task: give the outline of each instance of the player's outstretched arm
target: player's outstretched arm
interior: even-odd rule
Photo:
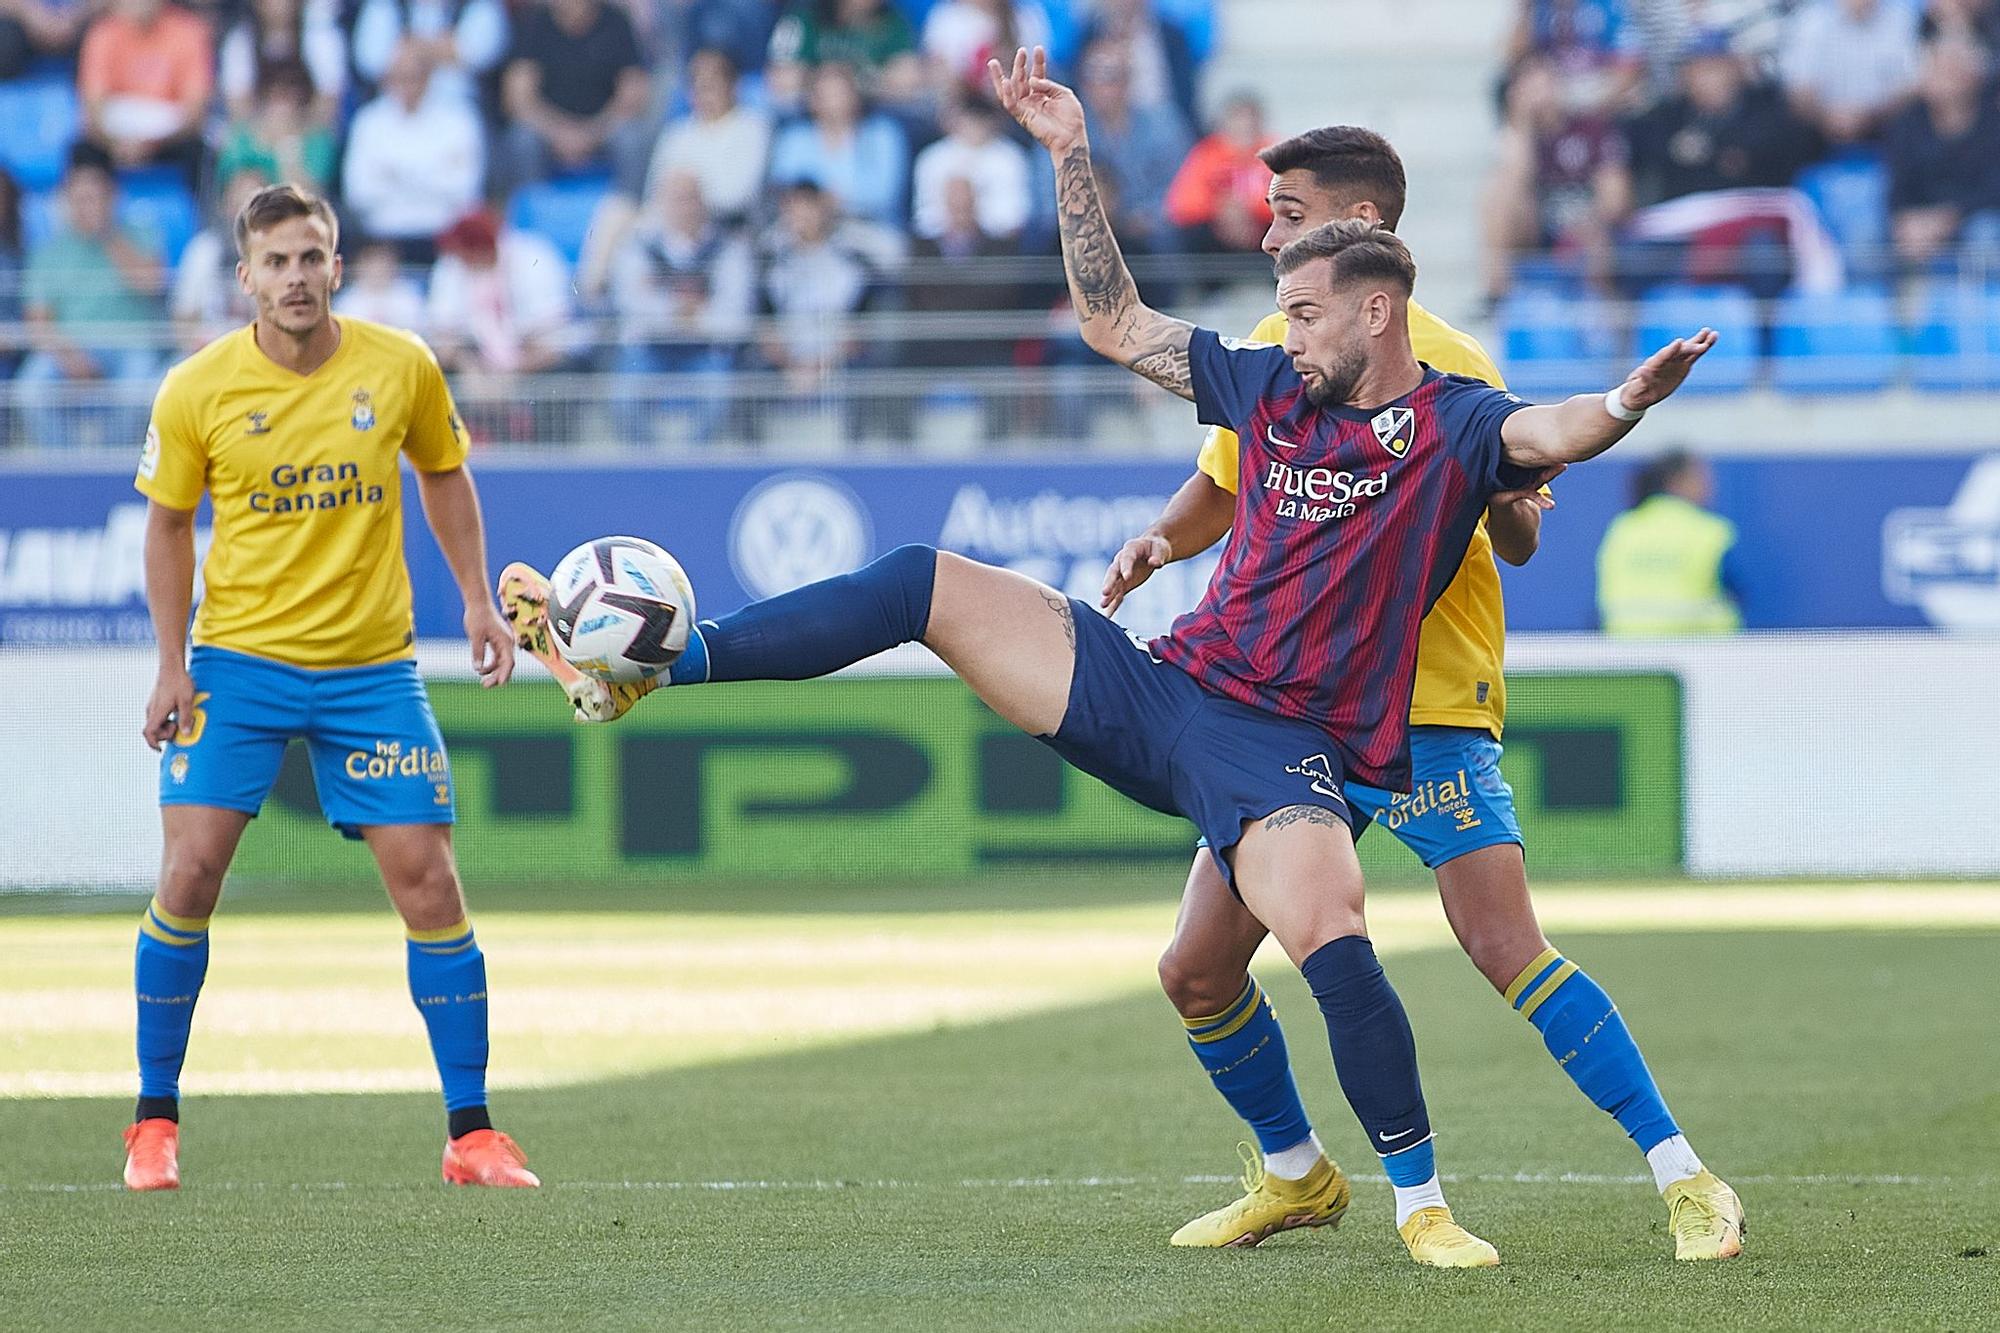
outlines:
[[[503,685],[511,678],[517,646],[514,633],[501,616],[492,598],[481,512],[471,473],[464,465],[441,472],[416,471],[424,513],[462,596],[465,630],[471,646],[474,669],[485,687]]]
[[[1716,333],[1705,327],[1692,337],[1672,340],[1635,369],[1621,385],[1605,394],[1580,394],[1560,404],[1532,407],[1513,412],[1500,427],[1506,461],[1528,468],[1548,468],[1583,461],[1602,453],[1630,432],[1644,411],[1671,395],[1685,381],[1695,362],[1715,344]]]
[[[1108,567],[1099,603],[1107,616],[1115,614],[1127,595],[1146,581],[1154,570],[1209,549],[1227,532],[1233,523],[1236,497],[1199,469],[1170,498],[1160,517],[1141,534],[1125,543]]]
[[[1188,350],[1194,325],[1163,315],[1143,304],[1108,221],[1093,172],[1082,106],[1072,90],[1047,78],[1046,52],[1038,46],[1033,53],[1018,49],[1010,71],[993,59],[988,65],[998,100],[1050,153],[1056,168],[1059,232],[1072,301],[1085,343],[1098,353],[1185,398],[1193,399]]]

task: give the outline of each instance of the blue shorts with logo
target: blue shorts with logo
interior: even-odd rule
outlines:
[[[163,747],[160,784],[161,805],[191,804],[257,813],[275,782],[289,740],[306,740],[319,801],[328,822],[352,839],[364,826],[451,823],[454,817],[452,780],[442,739],[414,661],[408,659],[364,667],[307,669],[206,645],[193,648],[189,667],[196,689],[193,728]]]
[[[1409,794],[1397,794],[1351,782],[1344,788],[1355,814],[1356,838],[1372,823],[1388,830],[1433,869],[1456,858],[1498,843],[1523,843],[1510,788],[1499,771],[1502,745],[1488,732],[1475,728],[1418,725],[1410,730],[1414,786]]]
[[[1209,692],[1182,669],[1155,659],[1147,646],[1087,604],[1070,600],[1076,635],[1076,660],[1064,721],[1055,735],[1038,737],[1073,765],[1147,807],[1186,818],[1196,826],[1233,889],[1233,871],[1224,854],[1240,840],[1243,823],[1298,804],[1326,808],[1351,826],[1353,818],[1341,790],[1344,773],[1342,755],[1323,731],[1309,723],[1258,710]]]

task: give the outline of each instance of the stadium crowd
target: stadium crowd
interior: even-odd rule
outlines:
[[[1816,298],[1833,323],[1859,327],[1843,346],[1858,366],[1897,338],[1891,299],[1969,284],[1981,290],[2000,277],[2000,0],[1523,0],[1498,95],[1504,131],[1484,210],[1484,282],[1492,305],[1523,289],[1628,298],[1720,297],[1748,320],[1754,303]]]
[[[1196,73],[1212,41],[1212,0],[429,0],[0,0],[0,330],[0,373],[15,378],[29,440],[74,438],[76,394],[51,386],[146,378],[252,313],[235,283],[229,221],[248,194],[275,178],[310,183],[337,202],[350,273],[338,309],[421,330],[459,376],[496,380],[531,371],[689,372],[765,366],[797,386],[845,365],[998,365],[1081,355],[1047,264],[963,263],[1055,251],[1049,168],[992,101],[983,68],[989,52],[1045,42],[1062,76],[1079,80],[1126,244],[1136,255],[1255,250],[1266,219],[1257,150],[1271,140],[1254,99],[1232,100],[1206,137],[1196,138]],[[945,317],[996,309],[1020,314],[987,337],[856,339],[843,317],[898,310]]]

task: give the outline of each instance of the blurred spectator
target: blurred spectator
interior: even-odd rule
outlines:
[[[906,142],[899,124],[885,115],[867,112],[852,70],[843,63],[826,63],[813,70],[810,93],[810,119],[789,124],[778,133],[771,152],[770,178],[779,186],[809,181],[832,195],[837,206],[848,214],[899,229],[902,225],[910,166]]]
[[[1681,65],[1697,42],[1722,33],[1730,49],[1760,78],[1771,72],[1772,60],[1783,38],[1786,13],[1797,0],[1624,0],[1627,21],[1625,45],[1635,51],[1645,68],[1648,97],[1657,98],[1671,95],[1678,86]]]
[[[967,314],[1018,309],[1021,297],[1019,284],[1009,278],[988,278],[991,267],[980,262],[1016,254],[1012,240],[989,233],[981,223],[982,206],[976,182],[966,177],[952,177],[943,183],[941,226],[934,235],[920,237],[912,247],[911,278],[904,286],[905,306],[913,314]],[[972,334],[929,333],[912,337],[905,358],[912,365],[940,367],[998,366],[1011,362],[1012,340]]]
[[[25,344],[20,335],[23,306],[23,269],[25,260],[21,214],[22,190],[12,174],[0,167],[0,380],[10,378],[18,367]],[[11,434],[11,422],[0,407],[0,446],[4,446]]]
[[[1521,0],[1508,43],[1508,71],[1516,70],[1531,58],[1540,58],[1554,70],[1566,109],[1572,112],[1612,112],[1630,100],[1647,70],[1632,52],[1632,34],[1626,25],[1626,11],[1620,0]]]
[[[67,58],[75,51],[89,10],[81,0],[0,0],[0,82],[20,78],[39,57]]]
[[[145,406],[127,403],[107,410],[63,405],[63,387],[88,381],[141,381],[156,372],[160,357],[146,339],[161,315],[162,268],[147,241],[116,221],[117,187],[109,157],[93,144],[73,148],[61,189],[62,222],[28,255],[24,302],[31,352],[16,376],[32,442],[45,447],[73,446],[91,421],[102,423],[109,442],[128,444],[143,432]]]
[[[191,187],[196,181],[203,149],[200,132],[213,84],[209,29],[199,18],[163,0],[115,0],[90,26],[79,55],[78,87],[87,137],[106,148],[118,167],[163,162],[180,166]]]
[[[1613,221],[1636,222],[1639,210],[1650,210],[1646,241],[1633,241],[1618,260],[1619,276],[1637,290],[1665,278],[1747,283],[1763,295],[1774,295],[1791,279],[1796,261],[1808,263],[1801,276],[1823,268],[1824,235],[1811,211],[1786,188],[1812,148],[1812,133],[1792,115],[1782,94],[1774,86],[1754,82],[1724,33],[1710,32],[1696,38],[1681,69],[1679,92],[1626,123],[1627,161],[1608,165],[1600,194],[1600,208]],[[1701,200],[1706,204],[1663,219],[1656,206],[1679,200]]]
[[[1927,48],[1918,83],[1918,100],[1891,122],[1885,135],[1884,155],[1890,174],[1891,230],[1898,257],[1907,264],[1923,264],[1956,242],[2000,252],[2000,108],[1988,84],[1989,60],[1981,48],[1964,38],[1937,40]]]
[[[473,109],[450,94],[431,96],[434,44],[412,41],[401,46],[382,79],[382,93],[355,113],[349,132],[343,174],[343,195],[355,226],[370,239],[396,241],[406,262],[430,262],[433,238],[478,202],[485,157],[480,123]]]
[[[332,301],[335,313],[403,329],[421,332],[424,324],[424,297],[416,282],[404,274],[401,255],[394,244],[381,241],[364,242],[345,266],[342,285]]]
[[[1215,131],[1196,143],[1169,186],[1165,203],[1168,220],[1182,230],[1184,247],[1209,252],[1257,251],[1272,218],[1267,199],[1272,173],[1256,155],[1275,140],[1266,125],[1264,107],[1255,93],[1237,92],[1223,104]]]
[[[694,374],[716,377],[734,368],[750,335],[755,309],[756,264],[748,242],[713,219],[704,205],[699,180],[689,172],[669,173],[613,259],[611,292],[620,332],[616,369],[625,375]],[[630,439],[648,435],[647,408],[670,411],[692,406],[697,414],[694,430],[703,434],[719,423],[725,404],[724,385],[710,379],[692,400],[674,396],[643,399],[631,395],[621,408],[621,430]]]
[[[1647,462],[1635,475],[1632,507],[1611,522],[1597,552],[1598,602],[1601,625],[1607,635],[1626,637],[1668,637],[1731,634],[1741,629],[1741,564],[1735,525],[1708,510],[1713,498],[1713,476],[1702,460],[1678,448]]]
[[[346,38],[335,21],[331,4],[304,0],[251,0],[244,16],[224,37],[218,49],[217,85],[229,115],[238,122],[251,119],[265,69],[277,64],[301,63],[309,71],[315,94],[312,118],[319,124],[332,125],[347,83],[348,57]]]
[[[1482,217],[1486,299],[1497,302],[1511,284],[1513,261],[1520,253],[1552,249],[1583,257],[1588,268],[1601,275],[1609,260],[1609,226],[1626,208],[1625,144],[1614,121],[1595,111],[1572,112],[1566,105],[1555,68],[1546,57],[1531,55],[1521,63],[1507,89],[1507,111]]]
[[[413,41],[428,55],[432,68],[432,92],[475,107],[481,102],[480,82],[495,74],[507,52],[509,29],[506,6],[499,0],[363,0],[352,30],[352,57],[355,70],[369,83],[383,82],[403,43]]]
[[[948,106],[941,120],[947,135],[918,153],[914,168],[913,230],[919,237],[943,236],[947,226],[947,187],[952,181],[969,180],[980,211],[979,228],[990,237],[1010,238],[1019,233],[1030,215],[1031,172],[1027,153],[1004,132],[998,109],[963,97]]]
[[[1644,206],[1704,191],[1788,184],[1811,148],[1809,131],[1792,115],[1777,88],[1753,81],[1749,69],[1732,51],[1727,34],[1710,31],[1693,40],[1680,72],[1679,91],[1626,123],[1630,170],[1616,188],[1622,206]]]
[[[505,142],[508,187],[546,178],[552,168],[572,171],[594,165],[609,165],[619,191],[636,198],[643,185],[651,139],[644,122],[652,92],[631,22],[624,9],[600,0],[544,0],[520,15],[504,80],[504,103],[512,121]]]
[[[739,72],[729,56],[719,49],[698,50],[689,61],[688,84],[691,111],[666,127],[653,154],[648,175],[649,198],[671,172],[691,172],[699,182],[704,206],[718,217],[734,220],[746,218],[758,202],[770,147],[770,123],[762,112],[738,104],[736,86]]]
[[[1095,0],[1091,17],[1081,33],[1081,50],[1107,44],[1122,51],[1129,86],[1128,101],[1134,109],[1151,115],[1156,108],[1171,107],[1182,127],[1196,120],[1196,64],[1189,43],[1179,28],[1159,17],[1152,0]]]
[[[1026,0],[939,0],[925,17],[920,44],[925,55],[931,61],[941,87],[960,87],[988,96],[991,87],[985,65],[989,58],[1000,58],[1005,65],[1019,48],[1048,47],[1053,38],[1048,14],[1041,4]]]
[[[296,182],[320,192],[332,178],[337,161],[337,146],[332,130],[313,119],[314,96],[309,71],[296,59],[269,62],[261,68],[253,118],[235,125],[217,158],[217,173],[225,180],[244,170],[260,171],[270,180]]]
[[[1920,19],[1919,38],[1926,43],[1942,39],[1968,41],[1983,50],[1989,59],[2000,55],[2000,0],[1928,0]]]
[[[877,275],[864,247],[843,234],[837,200],[817,184],[801,180],[786,186],[779,197],[778,222],[766,239],[758,277],[759,307],[774,319],[775,327],[763,335],[760,348],[767,363],[782,373],[786,387],[796,392],[812,389],[824,373],[847,365],[859,347],[846,325],[847,318],[861,311],[872,297]]]
[[[777,24],[771,40],[767,80],[774,102],[785,107],[797,106],[808,87],[808,70],[832,62],[850,67],[858,87],[869,97],[897,105],[918,99],[923,90],[922,68],[913,32],[907,19],[889,0],[804,0]]]
[[[1093,159],[1100,173],[1114,178],[1121,207],[1110,219],[1119,238],[1141,239],[1149,250],[1164,250],[1168,230],[1165,223],[1165,195],[1191,147],[1191,136],[1177,109],[1167,103],[1144,110],[1135,103],[1128,47],[1103,39],[1085,49],[1079,93],[1088,115]]]
[[[663,0],[661,24],[674,54],[684,60],[703,50],[716,50],[726,55],[737,70],[760,70],[765,63],[781,8],[776,0]]]
[[[425,322],[434,351],[446,370],[503,375],[556,369],[573,360],[580,331],[573,322],[568,265],[554,245],[541,235],[504,227],[493,213],[481,210],[461,218],[437,238],[440,257],[433,268]]]
[[[1869,140],[1908,97],[1915,79],[1917,55],[1915,10],[1906,0],[1812,0],[1792,17],[1779,63],[1783,82],[1796,113],[1834,146]]]
[[[190,354],[222,334],[255,319],[255,301],[243,293],[236,272],[238,259],[233,224],[241,209],[258,190],[271,183],[271,178],[255,168],[245,168],[227,178],[210,223],[189,240],[175,269],[169,304],[177,348],[183,354]]]

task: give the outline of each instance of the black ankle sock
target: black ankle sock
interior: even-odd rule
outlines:
[[[448,1136],[455,1140],[475,1131],[491,1129],[492,1123],[486,1105],[480,1105],[448,1112]]]
[[[134,1119],[137,1122],[152,1118],[163,1118],[178,1124],[179,1119],[177,1098],[171,1097],[154,1097],[140,1096],[137,1101]]]

